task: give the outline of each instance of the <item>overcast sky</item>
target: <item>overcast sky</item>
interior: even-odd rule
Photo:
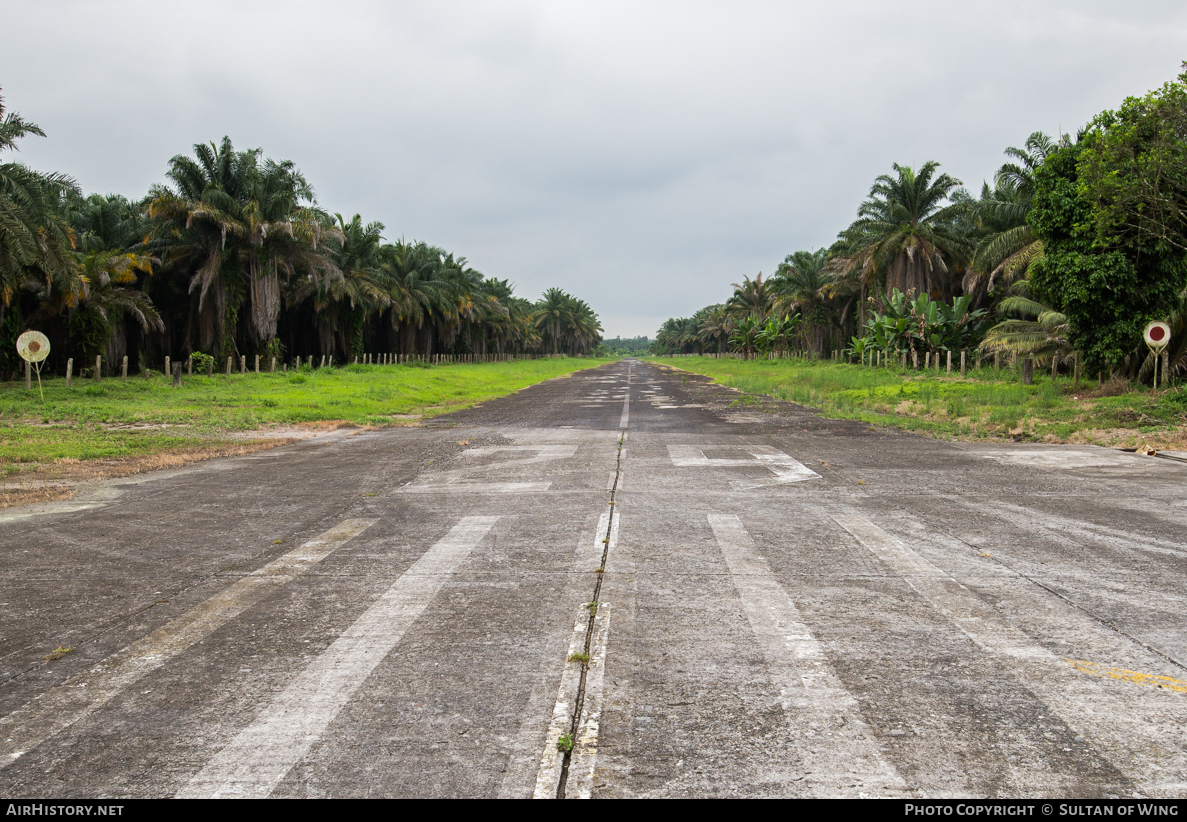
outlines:
[[[851,220],[876,175],[931,160],[975,190],[1032,131],[1073,131],[1097,113],[1176,77],[1187,54],[1187,2],[798,3],[430,2],[425,3],[5,2],[0,50],[0,87],[7,107],[42,126],[49,138],[25,138],[19,157],[36,168],[71,173],[86,191],[140,196],[162,179],[170,157],[228,134],[237,148],[262,147],[268,156],[293,160],[315,187],[322,208],[385,223],[387,238],[423,239],[467,257],[478,271],[516,282],[518,295],[532,298],[557,285],[587,300],[601,316],[607,336],[653,335],[663,320],[727,298],[731,281],[773,270],[786,253],[828,245]]]

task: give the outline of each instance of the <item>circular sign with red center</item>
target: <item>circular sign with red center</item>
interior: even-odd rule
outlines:
[[[1144,331],[1144,338],[1148,346],[1155,349],[1162,349],[1169,343],[1171,335],[1171,328],[1165,323],[1156,321],[1148,324]]]
[[[26,361],[35,363],[44,360],[50,352],[50,344],[48,338],[39,331],[26,331],[18,337],[16,344],[19,355]]]

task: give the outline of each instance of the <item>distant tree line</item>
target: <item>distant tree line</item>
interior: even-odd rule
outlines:
[[[725,302],[705,307],[691,317],[666,320],[651,349],[656,353],[739,352],[747,354],[788,349],[819,357],[838,351],[852,355],[871,347],[894,354],[933,352],[979,346],[983,352],[1008,351],[1040,361],[1077,354],[1089,369],[1105,369],[1133,378],[1148,376],[1152,361],[1142,341],[1142,329],[1151,320],[1166,320],[1172,325],[1171,366],[1174,374],[1187,372],[1187,70],[1176,81],[1097,116],[1073,138],[1033,133],[1021,148],[1007,148],[1007,161],[975,197],[932,161],[915,168],[894,164],[893,173],[878,176],[852,222],[831,247],[789,254],[770,276],[744,277]]]
[[[259,149],[241,151],[225,137],[220,144],[195,144],[192,156],[175,155],[162,182],[137,201],[118,195],[87,195],[66,175],[41,173],[17,162],[0,163],[0,374],[10,377],[19,367],[12,342],[25,328],[46,332],[54,348],[50,368],[63,369],[66,356],[85,364],[101,354],[110,364],[128,355],[134,367],[159,367],[166,355],[178,358],[197,352],[220,357],[257,354],[282,358],[324,356],[342,362],[363,353],[434,354],[587,354],[601,342],[599,316],[584,301],[553,287],[534,302],[515,296],[509,281],[484,276],[459,255],[421,241],[386,241],[382,223],[321,211],[308,181],[291,162],[266,159]],[[14,151],[21,137],[45,134],[37,126],[5,110],[0,99],[0,151]]]
[[[609,355],[618,356],[636,354],[645,354],[650,350],[651,340],[646,336],[627,338],[617,337],[603,340],[600,349]]]

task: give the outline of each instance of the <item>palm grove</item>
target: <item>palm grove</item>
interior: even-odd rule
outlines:
[[[37,172],[18,162],[0,162],[0,370],[9,379],[20,366],[13,349],[16,336],[28,327],[47,333],[54,348],[50,368],[62,371],[68,356],[87,363],[100,354],[108,364],[128,356],[135,367],[159,367],[166,356],[181,357],[197,352],[220,358],[256,354],[281,358],[320,356],[343,363],[366,352],[425,356],[442,353],[479,355],[586,354],[602,340],[599,319],[587,303],[553,287],[535,303],[515,296],[510,282],[484,276],[459,256],[423,242],[385,242],[383,224],[319,210],[312,187],[292,162],[266,159],[259,150],[237,151],[226,137],[220,144],[196,145],[192,156],[179,155],[170,160],[166,184],[154,186],[143,199],[83,194],[69,176]],[[0,151],[14,151],[21,137],[44,133],[0,104]]]
[[[1167,320],[1172,328],[1171,371],[1181,376],[1187,364],[1187,70],[1176,81],[1095,117],[1077,136],[1052,139],[1038,131],[1005,152],[1009,159],[975,197],[932,161],[915,168],[894,164],[892,173],[878,177],[854,220],[830,248],[789,254],[771,276],[744,277],[724,303],[703,308],[692,317],[668,319],[658,334],[652,350],[660,354],[733,352],[745,356],[794,350],[810,356],[863,356],[872,349],[899,358],[977,347],[981,353],[1008,352],[1044,363],[1078,357],[1086,367],[1130,378],[1149,378],[1153,362],[1142,341],[1142,328],[1151,320]]]

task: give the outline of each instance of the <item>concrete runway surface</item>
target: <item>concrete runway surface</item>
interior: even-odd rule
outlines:
[[[628,359],[539,385],[422,427],[348,434],[90,488],[76,501],[0,511],[0,795],[15,797],[640,796],[1175,797],[1187,794],[1187,496],[1187,464],[1092,447],[948,443],[820,417],[793,404],[737,404],[738,394],[698,376]],[[561,734],[573,735],[571,753],[556,749]]]

